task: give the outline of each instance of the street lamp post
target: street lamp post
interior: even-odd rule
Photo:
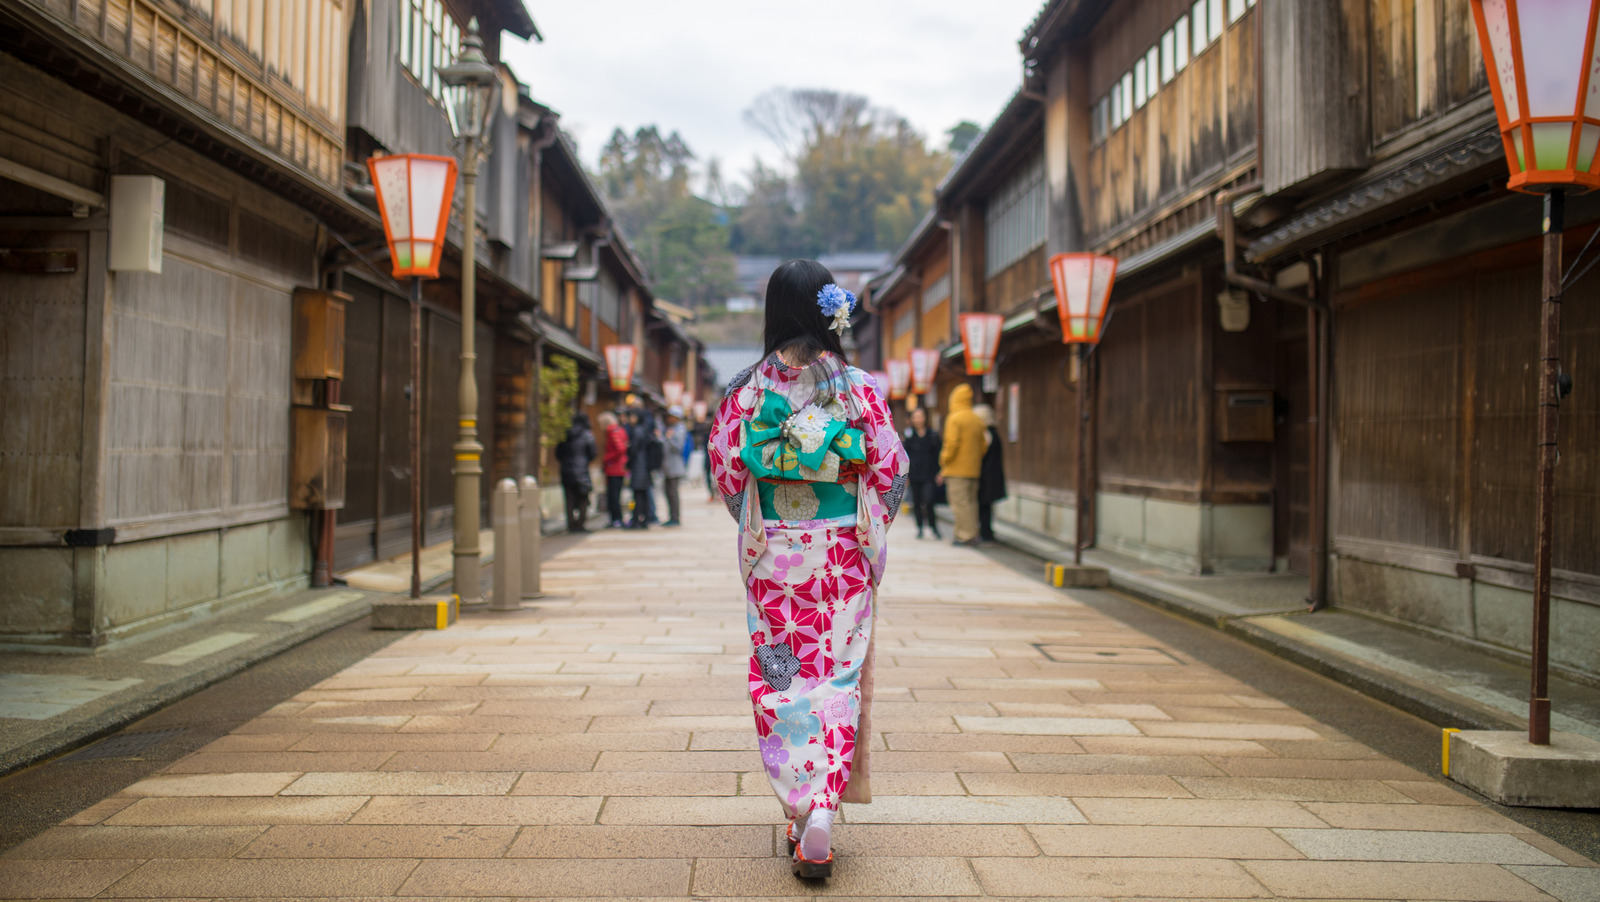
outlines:
[[[1560,308],[1563,285],[1561,240],[1566,187],[1600,188],[1600,79],[1590,82],[1600,65],[1600,48],[1595,39],[1598,0],[1571,2],[1528,2],[1524,0],[1473,0],[1472,7],[1510,172],[1509,189],[1544,194],[1542,290],[1538,390],[1536,509],[1530,692],[1528,739],[1534,745],[1549,745],[1548,652],[1555,467],[1557,460],[1557,416],[1560,399]]]
[[[1089,352],[1099,342],[1118,261],[1108,256],[1083,253],[1056,254],[1049,260],[1064,343],[1077,345],[1078,363],[1077,399],[1078,413],[1077,431],[1078,439],[1076,474],[1076,515],[1074,563],[1081,564],[1086,520],[1087,499],[1089,492],[1087,462],[1089,447],[1088,436],[1091,411],[1087,396]]]
[[[453,448],[455,460],[454,537],[454,587],[462,607],[482,604],[479,542],[481,457],[483,449],[477,434],[478,397],[475,362],[475,313],[476,179],[480,162],[488,148],[488,129],[493,117],[499,78],[484,56],[475,17],[464,34],[457,62],[438,71],[448,89],[446,109],[462,160],[464,212],[461,291],[461,343],[458,400],[458,439]]]
[[[420,424],[421,420],[420,310],[422,278],[437,278],[456,177],[456,163],[452,158],[417,154],[369,158],[368,165],[375,189],[388,243],[394,278],[410,278],[410,359],[409,442],[411,513],[411,568],[410,597],[420,598],[421,498]]]

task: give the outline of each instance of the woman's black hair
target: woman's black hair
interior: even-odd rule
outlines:
[[[832,352],[843,362],[845,356],[839,335],[831,330],[832,317],[824,314],[818,304],[818,294],[825,285],[834,282],[834,277],[826,267],[814,260],[796,259],[781,264],[772,274],[766,288],[764,341],[766,356],[781,349],[790,351],[804,362],[808,362],[824,351]]]

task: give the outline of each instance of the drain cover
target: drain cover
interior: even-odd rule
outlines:
[[[1180,665],[1184,663],[1161,648],[1153,647],[1067,645],[1036,643],[1035,647],[1051,660],[1061,663],[1112,664],[1139,665]]]
[[[62,760],[75,761],[128,757],[132,757],[184,732],[180,729],[117,734],[86,747],[68,756]]]

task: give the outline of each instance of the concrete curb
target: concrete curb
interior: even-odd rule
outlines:
[[[287,650],[369,615],[375,600],[386,597],[384,593],[369,593],[370,597],[354,602],[331,613],[304,621],[291,631],[212,665],[153,687],[124,701],[13,748],[0,748],[0,778],[44,760],[66,754],[116,732],[144,717]],[[565,520],[545,520],[544,535],[565,534]],[[426,593],[451,580],[452,574],[447,572],[424,583],[422,590]],[[490,554],[484,560],[485,565],[493,558]]]
[[[1251,622],[1252,617],[1290,612],[1235,612],[1219,609],[1199,596],[1175,586],[1116,567],[1102,564],[1110,573],[1111,587],[1147,603],[1228,634],[1434,725],[1489,730],[1524,729],[1526,724],[1493,708],[1437,692],[1429,686],[1271,631]],[[1006,525],[996,524],[996,538],[1002,544],[1043,560],[1060,559],[1065,547]]]
[[[292,631],[219,662],[157,686],[102,711],[13,748],[0,750],[0,776],[4,776],[46,759],[67,753],[120,730],[133,722],[265,660],[332,630],[368,616],[372,599],[362,599],[321,618],[308,620]]]

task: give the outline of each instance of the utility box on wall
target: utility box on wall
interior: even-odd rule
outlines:
[[[290,505],[297,509],[337,510],[344,508],[346,488],[347,406],[334,405],[327,407],[296,406],[293,411],[294,443],[291,470]]]
[[[350,295],[326,290],[301,288],[295,290],[293,322],[294,379],[342,379],[343,371],[346,306],[351,300]]]
[[[112,271],[161,274],[164,242],[164,211],[165,181],[157,177],[141,175],[117,175],[110,178],[110,239],[108,269]]]
[[[1223,442],[1270,442],[1274,440],[1274,393],[1269,389],[1218,388],[1216,392],[1215,419],[1217,440]]]

